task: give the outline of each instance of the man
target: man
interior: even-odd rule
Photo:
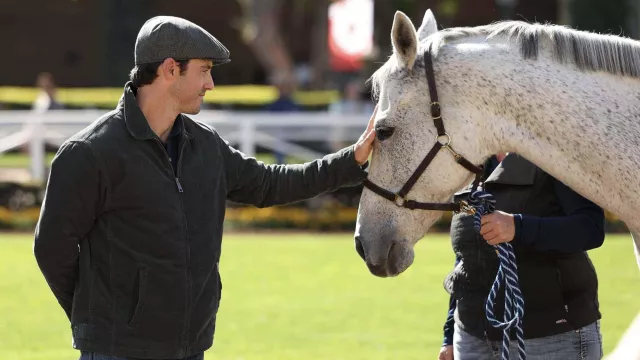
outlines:
[[[519,284],[524,300],[523,327],[527,360],[544,359],[602,359],[602,340],[599,325],[598,281],[596,272],[586,251],[600,247],[604,240],[604,210],[595,204],[579,195],[562,183],[517,154],[500,154],[486,163],[488,177],[484,185],[496,201],[496,212],[482,217],[480,234],[475,233],[472,217],[461,213],[452,218],[451,238],[456,257],[456,266],[445,282],[446,288],[451,295],[448,318],[444,328],[445,339],[439,355],[440,360],[478,360],[499,359],[502,341],[502,330],[493,328],[486,319],[485,302],[498,270],[498,259],[493,245],[508,242],[513,245],[518,268]],[[499,319],[503,319],[504,289],[502,285],[497,298],[495,313]],[[511,336],[510,354],[515,358],[517,353],[516,338]],[[467,188],[455,197],[465,197],[469,193]]]
[[[304,165],[264,165],[232,148],[211,128],[184,115],[199,113],[205,92],[214,89],[210,68],[229,61],[229,51],[209,33],[193,23],[174,17],[154,17],[142,26],[135,45],[135,68],[116,109],[105,115],[64,143],[53,161],[45,198],[35,235],[34,254],[47,282],[71,322],[74,348],[81,350],[81,359],[203,359],[203,352],[212,345],[222,286],[218,266],[226,199],[262,207],[293,202],[344,186],[359,184],[365,176],[364,169],[375,137],[371,120],[366,131],[355,145]]]

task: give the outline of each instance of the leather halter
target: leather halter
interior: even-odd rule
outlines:
[[[475,209],[464,201],[453,203],[432,203],[420,202],[413,200],[409,200],[406,196],[435,157],[442,148],[446,148],[453,156],[456,162],[471,172],[476,174],[473,186],[474,190],[479,184],[483,170],[483,168],[473,164],[454,150],[451,146],[451,138],[445,131],[436,89],[435,79],[432,58],[431,45],[428,50],[424,55],[424,61],[427,80],[431,98],[431,115],[437,131],[436,141],[434,145],[402,188],[396,193],[386,190],[366,178],[363,182],[364,186],[380,196],[394,202],[397,206],[406,208],[411,210],[415,209],[458,212],[462,211],[470,213],[474,213]]]

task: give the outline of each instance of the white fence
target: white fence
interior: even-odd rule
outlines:
[[[193,118],[213,126],[221,136],[249,156],[254,156],[258,146],[280,153],[294,156],[299,159],[311,160],[325,155],[293,142],[347,143],[356,141],[365,129],[368,121],[368,115],[344,115],[325,112],[303,113],[277,113],[204,110]],[[31,158],[31,178],[35,181],[43,181],[45,174],[45,144],[60,145],[72,135],[91,123],[107,111],[93,110],[57,110],[40,113],[32,111],[0,111],[0,153],[28,144]]]

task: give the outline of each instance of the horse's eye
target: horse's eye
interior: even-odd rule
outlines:
[[[375,131],[376,131],[376,136],[378,140],[383,141],[389,138],[393,135],[395,128],[393,127],[377,127]]]

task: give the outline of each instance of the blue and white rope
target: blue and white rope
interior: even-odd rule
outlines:
[[[510,329],[515,327],[518,346],[519,359],[524,360],[526,355],[522,325],[522,321],[524,313],[524,302],[518,283],[517,267],[514,250],[510,243],[502,243],[496,246],[498,251],[499,265],[498,272],[493,284],[485,305],[487,319],[493,327],[503,330],[503,342],[501,356],[502,360],[509,360]],[[469,195],[469,204],[476,209],[473,220],[476,232],[480,234],[481,222],[481,216],[492,213],[495,209],[495,201],[491,195],[480,188]],[[495,307],[495,300],[499,289],[506,277],[505,290],[504,322],[497,320],[493,310]]]

